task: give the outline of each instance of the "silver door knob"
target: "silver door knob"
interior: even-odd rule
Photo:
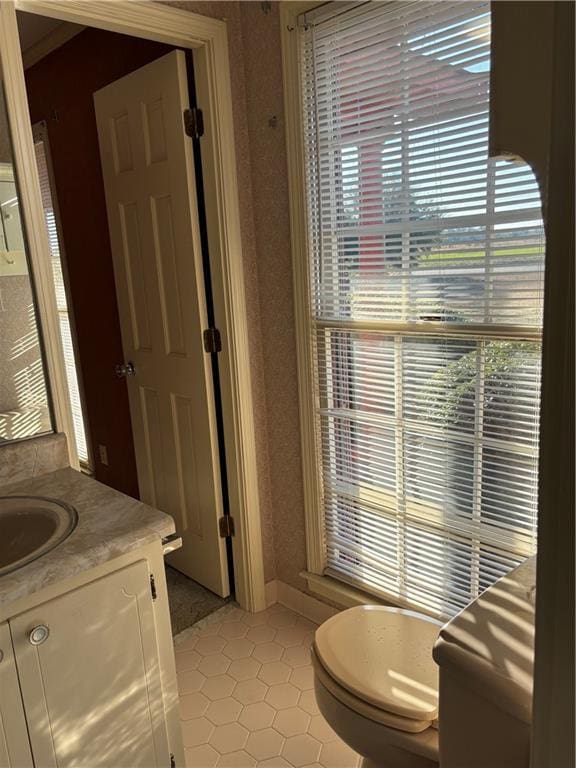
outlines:
[[[115,370],[116,374],[118,378],[123,378],[136,375],[136,370],[134,365],[132,361],[126,361],[128,362],[116,365]]]
[[[29,636],[29,642],[33,645],[39,645],[45,642],[49,635],[49,628],[45,625],[39,625],[31,630]]]

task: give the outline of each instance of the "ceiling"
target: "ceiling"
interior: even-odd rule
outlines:
[[[21,49],[24,52],[32,48],[61,28],[73,28],[77,26],[72,24],[55,19],[24,12],[17,12],[17,18],[18,28],[20,37]]]

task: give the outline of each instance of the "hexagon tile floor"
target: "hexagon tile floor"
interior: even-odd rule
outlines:
[[[249,614],[232,605],[228,605],[177,636],[175,644],[182,728],[187,768],[340,768],[357,768],[361,758],[340,740],[320,715],[314,696],[310,649],[315,627],[312,623],[278,604],[259,614]]]

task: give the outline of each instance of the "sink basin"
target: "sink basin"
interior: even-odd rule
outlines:
[[[77,525],[78,517],[74,508],[58,500],[40,497],[26,496],[0,496],[0,576],[12,571],[40,557],[53,549],[70,535]]]

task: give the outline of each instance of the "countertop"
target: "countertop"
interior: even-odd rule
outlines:
[[[532,699],[534,652],[536,560],[535,556],[528,559],[488,589],[442,628],[434,649],[434,658],[440,666],[450,668],[451,674],[463,673],[469,686],[476,684],[483,697],[495,699],[500,706],[526,722],[530,722]]]
[[[0,577],[0,608],[58,582],[158,540],[173,533],[175,528],[174,520],[168,515],[104,485],[69,467],[10,484],[0,485],[0,496],[19,495],[35,495],[61,500],[74,507],[78,514],[78,525],[69,537],[49,553],[19,569]]]

